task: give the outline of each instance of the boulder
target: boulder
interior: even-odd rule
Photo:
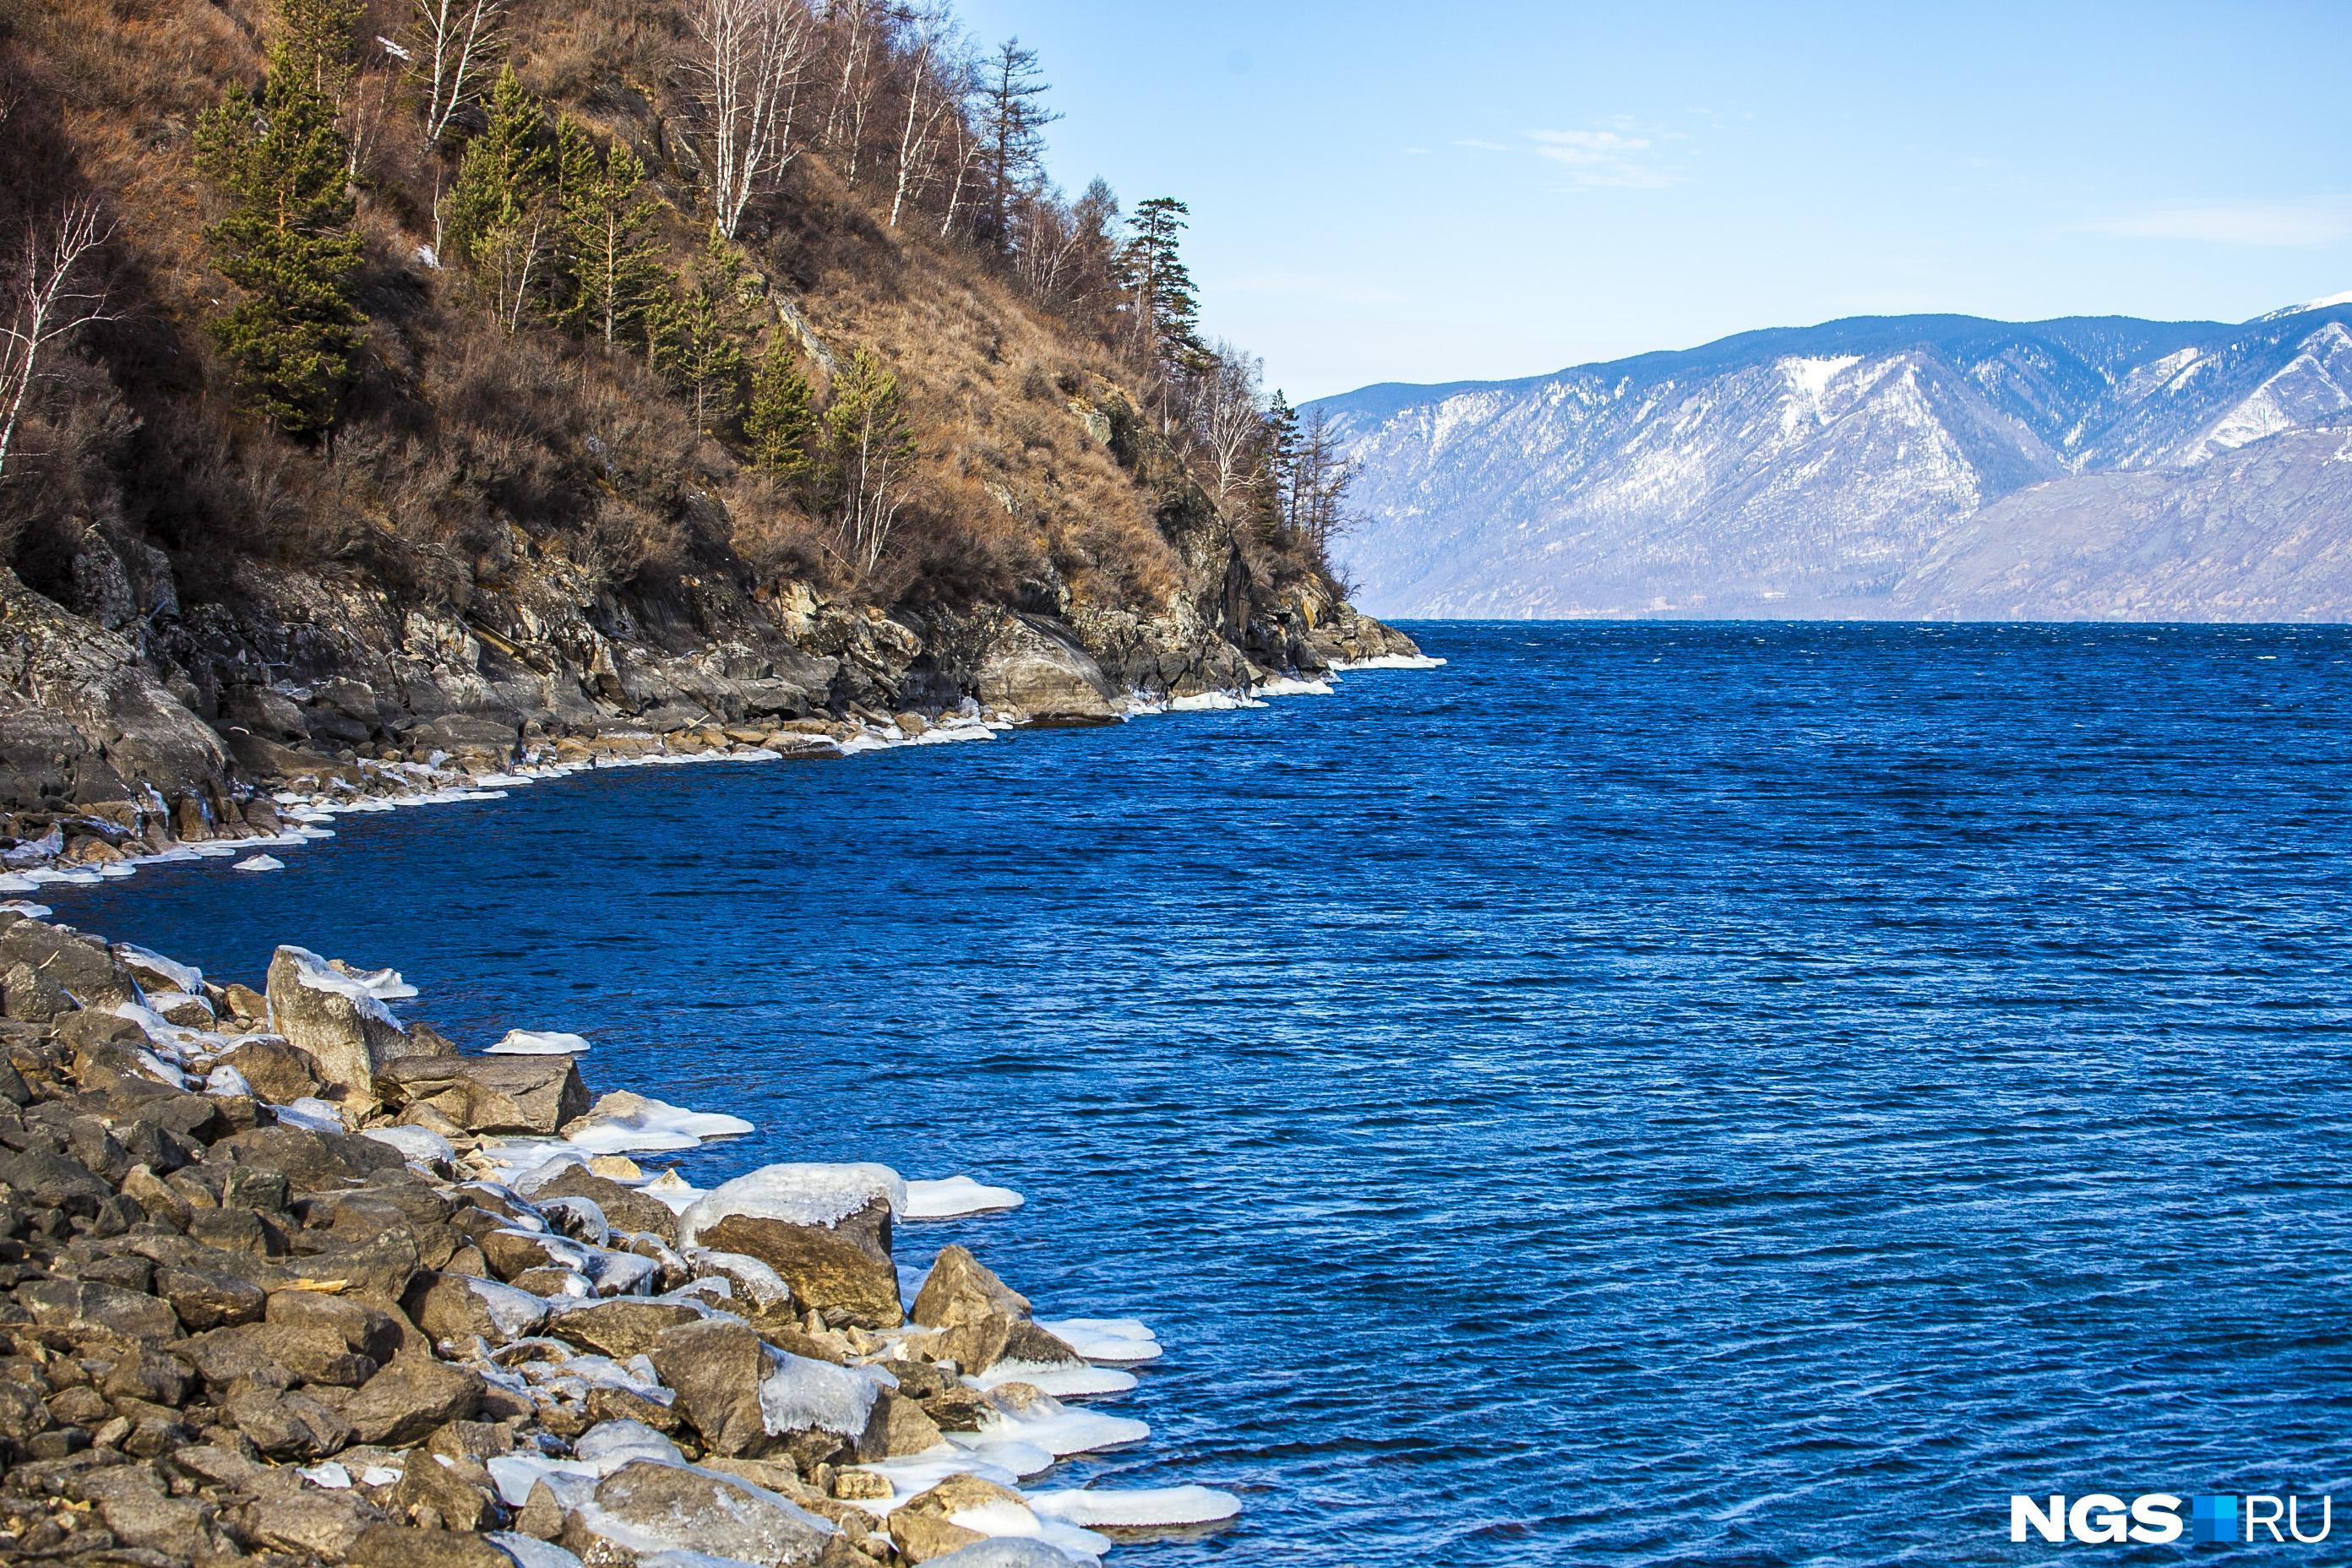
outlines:
[[[471,1417],[481,1402],[484,1385],[478,1373],[438,1362],[422,1352],[404,1352],[361,1387],[343,1411],[362,1442],[395,1447],[415,1442],[447,1422]]]
[[[479,1535],[445,1529],[424,1529],[381,1522],[368,1527],[352,1543],[343,1560],[348,1568],[515,1568],[516,1559]]]
[[[266,1295],[259,1288],[236,1276],[201,1268],[167,1267],[155,1269],[153,1293],[169,1302],[183,1325],[193,1331],[256,1321],[264,1315]]]
[[[1018,1538],[997,1538],[983,1541],[929,1560],[931,1568],[1082,1568],[1092,1560],[1074,1557],[1039,1541]]]
[[[261,1497],[251,1508],[249,1532],[262,1544],[336,1562],[344,1560],[370,1526],[385,1521],[383,1513],[354,1491],[304,1489]]]
[[[887,1525],[891,1538],[909,1563],[936,1562],[989,1539],[983,1532],[953,1523],[953,1515],[983,1510],[1001,1512],[1016,1510],[1029,1515],[1028,1501],[1016,1491],[973,1475],[953,1475],[890,1511]]]
[[[677,1232],[677,1215],[656,1198],[573,1164],[567,1164],[555,1176],[532,1187],[532,1198],[581,1197],[595,1203],[613,1229],[653,1234],[667,1242],[674,1242]]]
[[[123,1005],[143,1003],[143,994],[132,973],[100,941],[66,928],[25,919],[0,931],[0,972],[23,963],[38,978],[63,990],[79,1006],[104,1014]]]
[[[379,1095],[394,1109],[428,1107],[467,1131],[553,1135],[561,1126],[589,1110],[590,1099],[571,1056],[509,1056],[478,1058],[428,1056],[410,1057],[381,1064],[374,1081]]]
[[[904,1184],[892,1171],[881,1166],[780,1164],[763,1168],[720,1185],[691,1206],[679,1221],[681,1245],[747,1255],[772,1268],[789,1286],[796,1300],[834,1324],[878,1329],[898,1328],[905,1320],[891,1249],[894,1208],[904,1203]]]
[[[268,1037],[247,1038],[222,1058],[224,1064],[238,1070],[256,1095],[275,1104],[287,1104],[300,1099],[316,1096],[323,1084],[316,1062],[285,1040]]]
[[[504,1513],[488,1468],[474,1456],[419,1451],[410,1455],[402,1477],[384,1501],[387,1511],[417,1524],[451,1531],[478,1531],[496,1528],[504,1522]]]
[[[940,1251],[908,1311],[912,1322],[928,1328],[951,1328],[993,1317],[1027,1318],[1032,1305],[1027,1299],[1009,1288],[961,1245],[950,1245]]]
[[[721,1455],[755,1457],[782,1447],[788,1439],[813,1432],[829,1439],[824,1447],[852,1447],[868,1436],[884,1386],[880,1375],[868,1370],[848,1368],[775,1350],[741,1323],[715,1320],[679,1326],[663,1332],[647,1353],[663,1384],[677,1393],[677,1414],[700,1436],[706,1448]]]
[[[276,950],[267,975],[269,1017],[276,1031],[317,1064],[323,1087],[362,1100],[373,1100],[374,1073],[389,1062],[419,1053],[419,1046],[380,1000],[369,994],[362,984],[308,950],[286,945]]]
[[[577,1346],[623,1361],[649,1352],[663,1333],[681,1326],[704,1321],[704,1314],[690,1305],[676,1301],[620,1298],[559,1310],[547,1330],[550,1334]]]
[[[265,1456],[274,1460],[310,1463],[332,1456],[349,1445],[354,1433],[351,1424],[331,1408],[301,1394],[268,1390],[253,1384],[236,1387],[224,1405],[231,1423]]]
[[[184,1351],[209,1386],[223,1389],[244,1379],[282,1388],[290,1380],[332,1386],[357,1387],[380,1375],[378,1362],[352,1351],[342,1334],[320,1324],[263,1321],[213,1330],[188,1339]]]
[[[131,1340],[157,1343],[179,1338],[182,1329],[170,1303],[121,1287],[91,1281],[53,1279],[28,1282],[16,1288],[16,1298],[36,1322],[45,1327],[101,1331]]]
[[[408,1336],[396,1316],[383,1308],[349,1295],[293,1289],[273,1290],[268,1297],[265,1316],[268,1324],[324,1331],[338,1335],[350,1351],[381,1364],[390,1363]]]
[[[598,1532],[635,1552],[681,1551],[784,1568],[817,1563],[834,1535],[832,1527],[814,1514],[751,1483],[708,1471],[635,1460],[599,1482],[594,1493]]]
[[[462,1345],[478,1337],[495,1347],[538,1333],[548,1318],[549,1302],[539,1296],[496,1280],[447,1272],[420,1277],[404,1299],[404,1307],[415,1327],[438,1345]]]

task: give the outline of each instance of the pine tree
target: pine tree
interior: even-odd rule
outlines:
[[[340,108],[358,68],[358,29],[366,11],[364,0],[279,0],[278,8],[284,29],[279,47],[293,68],[309,79],[314,91]]]
[[[296,437],[324,435],[334,423],[366,322],[356,302],[355,279],[363,257],[345,183],[345,145],[334,124],[332,105],[317,90],[313,76],[281,46],[272,52],[269,72],[257,92],[234,89],[199,121],[197,168],[227,201],[226,211],[206,232],[219,269],[243,297],[208,329],[233,365],[240,405]]]
[[[646,189],[645,165],[626,142],[616,138],[600,157],[586,130],[566,116],[557,127],[557,159],[564,259],[561,316],[567,326],[614,346],[627,331],[644,330],[647,315],[658,301],[666,275],[653,231],[663,204]]]
[[[698,265],[693,287],[665,311],[656,362],[688,400],[698,437],[721,428],[734,418],[739,407],[744,360],[740,343],[747,323],[748,273],[738,253],[714,226]]]
[[[814,472],[812,446],[819,426],[810,386],[791,350],[778,340],[753,370],[751,400],[744,423],[752,467],[793,486],[804,486]]]
[[[827,485],[838,498],[845,557],[862,575],[873,573],[882,558],[904,502],[918,447],[898,380],[872,352],[860,346],[835,379],[833,399],[824,416],[824,450]]]
[[[1147,353],[1173,374],[1195,364],[1204,352],[1199,337],[1197,291],[1179,249],[1189,210],[1185,203],[1162,196],[1141,202],[1129,222],[1130,237],[1120,257],[1121,281],[1136,297],[1138,325]]]
[[[452,248],[467,257],[491,289],[496,316],[511,331],[519,329],[529,306],[550,288],[548,256],[555,216],[551,208],[557,164],[548,139],[545,106],[523,89],[510,66],[503,68],[491,94],[488,126],[466,148],[446,214],[446,236]]]
[[[1298,416],[1283,393],[1277,388],[1264,416],[1265,432],[1263,446],[1260,505],[1268,524],[1276,531],[1292,527],[1295,516],[1295,490],[1299,473],[1300,438]]]

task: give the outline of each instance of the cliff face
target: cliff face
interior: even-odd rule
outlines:
[[[428,146],[416,126],[415,72],[369,44],[347,100],[367,337],[330,437],[291,442],[239,410],[208,326],[229,296],[206,235],[222,198],[194,173],[194,127],[225,93],[256,80],[285,19],[263,0],[157,0],[129,12],[89,0],[0,0],[0,232],[33,232],[67,199],[95,195],[113,228],[95,265],[112,309],[54,362],[0,488],[0,805],[15,812],[6,837],[35,845],[61,819],[168,820],[185,799],[215,814],[279,777],[443,755],[488,765],[540,742],[668,745],[989,710],[1018,722],[1109,721],[1123,702],[1244,688],[1271,675],[1412,648],[1342,602],[1324,562],[1249,509],[1206,502],[1148,355],[1125,340],[1108,219],[1067,244],[1096,273],[1041,282],[936,209],[949,185],[929,184],[899,226],[857,129],[805,147],[724,248],[742,282],[719,302],[745,358],[792,357],[824,407],[852,356],[869,356],[896,378],[914,452],[886,548],[849,549],[836,498],[753,471],[745,423],[706,416],[661,355],[498,304],[493,279],[436,254],[457,145]],[[660,288],[689,300],[713,255],[698,127],[681,92],[684,8],[662,0],[513,0],[505,16],[510,60],[546,117],[643,159]],[[845,8],[810,15],[817,47],[858,50],[875,81],[908,79],[889,34],[827,42]],[[408,37],[407,6],[362,6],[354,37]],[[1047,195],[1024,196],[1055,224],[1079,221]]]

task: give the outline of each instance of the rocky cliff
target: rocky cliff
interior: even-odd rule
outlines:
[[[2329,433],[2352,425],[2352,310],[2336,304],[2236,325],[2087,319],[2019,325],[1954,317],[1871,319],[1745,335],[1688,353],[1654,354],[1517,383],[1370,389],[1326,402],[1360,467],[1357,496],[1368,520],[1343,552],[1366,603],[1386,612],[1439,616],[2156,616],[2194,619],[2346,618],[2352,605],[2341,568],[2340,441]]]

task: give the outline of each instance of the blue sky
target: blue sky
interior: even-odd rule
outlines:
[[[2108,313],[2228,321],[2352,288],[2352,100],[2341,81],[2352,47],[2352,5],[2234,3],[1910,5],[1473,4],[1446,7],[1299,0],[1192,0],[1182,6],[1085,0],[961,0],[961,15],[984,40],[1016,33],[1038,50],[1066,120],[1051,129],[1053,173],[1072,190],[1101,173],[1126,200],[1171,194],[1192,205],[1191,252],[1210,329],[1265,355],[1271,381],[1302,399],[1375,382],[1502,377],[1842,315],[1938,310],[2018,319]]]

